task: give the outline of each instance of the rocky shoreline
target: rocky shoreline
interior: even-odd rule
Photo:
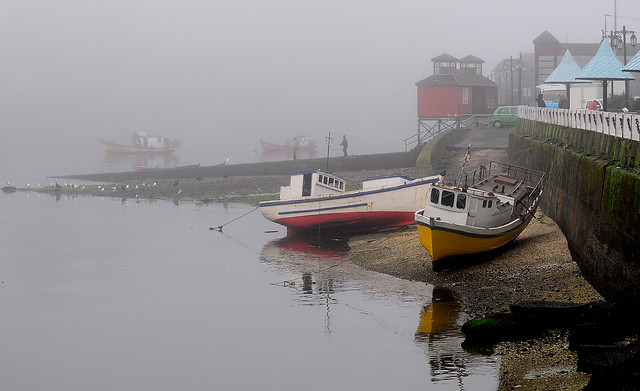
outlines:
[[[579,304],[602,300],[600,296],[582,277],[577,266],[571,259],[564,236],[553,221],[538,210],[534,220],[510,247],[488,259],[482,257],[463,265],[458,265],[438,272],[434,271],[428,254],[419,242],[415,226],[351,237],[349,241],[349,260],[365,269],[448,288],[457,293],[466,318],[477,317],[508,310],[509,305],[533,301],[572,303]],[[142,200],[164,199],[176,202],[246,202],[254,204],[263,199],[276,199],[280,186],[288,184],[289,176],[245,176],[247,177],[187,178],[176,180],[150,181],[92,185],[77,185],[69,183],[59,183],[39,189],[28,190],[71,196],[83,195]],[[550,330],[544,337],[523,341],[498,343],[494,349],[502,358],[499,390],[517,389],[526,390],[553,389],[578,390],[584,388],[589,381],[590,375],[577,371],[577,356],[568,347],[568,334],[566,330]],[[350,182],[359,182],[363,179],[398,173],[407,176],[414,176],[415,169],[335,172]],[[454,173],[460,167],[453,167]]]

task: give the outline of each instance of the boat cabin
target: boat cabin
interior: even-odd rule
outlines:
[[[132,137],[134,147],[141,148],[148,148],[161,149],[167,147],[167,140],[165,137],[157,136],[150,136],[145,132],[135,132]]]
[[[339,194],[345,192],[346,181],[341,177],[318,170],[319,171],[294,174],[291,177],[289,186],[281,186],[280,191],[280,200],[290,200],[297,199],[308,196],[317,196]]]
[[[456,224],[480,227],[497,227],[508,223],[513,219],[516,202],[527,195],[527,186],[520,180],[500,175],[496,175],[485,179],[469,188],[460,188],[453,186],[441,184],[437,184],[431,187],[424,214],[439,219]]]

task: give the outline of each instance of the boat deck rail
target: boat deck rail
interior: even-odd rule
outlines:
[[[488,178],[493,177],[505,177],[516,183],[521,182],[517,185],[519,186],[523,183],[527,186],[532,188],[531,193],[543,188],[545,176],[544,172],[520,166],[513,164],[494,161],[490,161],[488,165],[481,165],[463,174],[458,185],[460,187],[474,187]]]

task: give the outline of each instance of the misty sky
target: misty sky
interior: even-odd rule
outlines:
[[[606,14],[614,14],[614,1],[473,1],[287,0],[120,0],[98,1],[74,0],[4,1],[0,15],[2,132],[10,144],[14,160],[25,147],[35,145],[79,148],[100,156],[102,152],[96,138],[109,138],[128,143],[132,131],[141,130],[179,138],[183,146],[179,152],[182,163],[216,164],[224,155],[258,146],[260,138],[279,143],[298,134],[307,134],[324,144],[324,137],[330,130],[337,140],[346,133],[352,154],[403,150],[402,140],[416,132],[416,82],[431,74],[431,58],[445,52],[459,58],[472,54],[485,60],[485,76],[503,58],[533,51],[532,40],[546,29],[563,42],[599,42]],[[636,0],[617,0],[618,27],[640,30],[640,3]],[[613,28],[613,17],[608,17],[609,28]]]

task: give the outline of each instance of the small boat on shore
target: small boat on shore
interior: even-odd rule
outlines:
[[[319,170],[312,172],[299,173],[291,175],[290,185],[280,187],[280,200],[260,202],[259,206],[262,213],[267,219],[287,227],[289,232],[301,232],[315,234],[338,235],[369,231],[414,224],[414,212],[425,204],[428,191],[432,184],[440,180],[441,176],[436,176],[414,179],[402,176],[393,176],[364,180],[361,190],[346,191],[346,182],[344,178]]]
[[[542,172],[499,162],[490,162],[488,168],[483,166],[459,178],[457,185],[450,185],[440,181],[432,186],[425,208],[415,212],[415,218],[420,242],[429,252],[434,262],[444,258],[460,255],[482,253],[497,249],[514,240],[526,227],[534,216],[543,190],[544,176]],[[467,180],[474,184],[468,187]]]
[[[98,140],[103,147],[106,153],[111,154],[140,154],[163,153],[169,153],[173,152],[178,148],[179,144],[178,140],[168,138],[160,136],[150,136],[145,132],[136,132],[132,135],[133,145],[127,145],[115,143],[111,141]]]

